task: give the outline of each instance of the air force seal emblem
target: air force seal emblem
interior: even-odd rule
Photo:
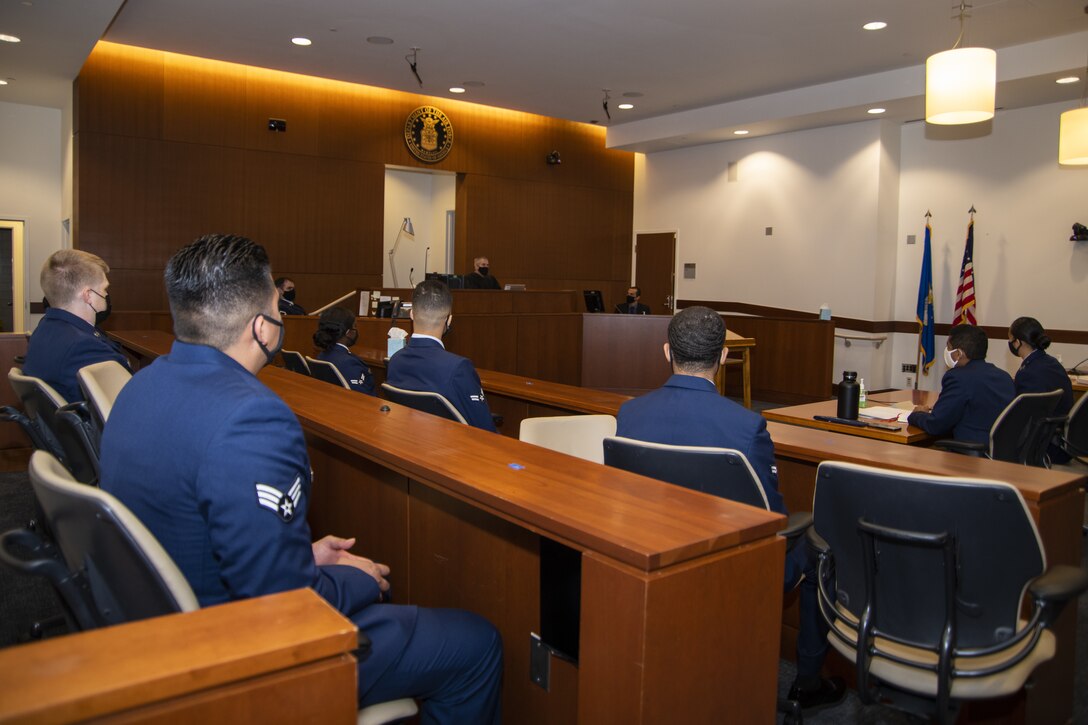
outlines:
[[[453,128],[451,122],[441,110],[432,106],[422,106],[411,112],[406,120],[404,130],[405,141],[412,155],[425,163],[435,163],[446,157],[453,145]]]
[[[287,493],[282,493],[275,487],[267,484],[255,483],[258,504],[274,512],[285,522],[290,522],[298,509],[301,499],[301,476],[298,476]]]

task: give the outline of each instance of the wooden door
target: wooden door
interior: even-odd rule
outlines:
[[[635,253],[636,258],[635,275],[635,283],[641,290],[641,302],[651,308],[651,314],[672,314],[675,307],[675,256],[676,236],[674,232],[637,234]]]

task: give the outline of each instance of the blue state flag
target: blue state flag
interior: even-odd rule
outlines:
[[[919,326],[919,343],[922,365],[922,372],[927,375],[935,359],[935,335],[934,302],[932,276],[931,247],[931,228],[927,220],[925,232],[924,250],[921,270],[916,313]]]

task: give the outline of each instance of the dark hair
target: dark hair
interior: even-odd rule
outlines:
[[[640,298],[641,294],[641,288],[634,285],[630,285],[628,289],[634,289],[636,292],[635,296]]]
[[[421,281],[414,289],[412,301],[412,310],[415,320],[426,326],[434,326],[443,321],[450,313],[452,305],[452,297],[448,287],[444,282],[436,279]]]
[[[980,328],[973,325],[963,324],[953,327],[948,338],[948,342],[952,349],[959,349],[971,360],[985,360],[988,348],[988,340],[985,332]]]
[[[668,327],[668,341],[670,346],[672,361],[678,370],[686,372],[704,372],[718,365],[725,340],[726,329],[723,321],[718,313],[706,307],[696,306],[685,308],[674,316]]]
[[[339,341],[355,324],[355,315],[345,307],[333,307],[321,313],[317,329],[313,336],[313,342],[320,349],[327,349]]]
[[[282,290],[284,284],[288,281],[292,281],[291,278],[285,277],[279,277],[274,280],[274,284],[276,288]]]
[[[1015,339],[1023,341],[1033,348],[1044,350],[1050,346],[1051,341],[1041,324],[1035,318],[1023,316],[1014,320],[1009,329],[1010,335]]]
[[[210,234],[197,239],[174,254],[166,265],[164,277],[177,339],[185,342],[208,345],[223,350],[235,342],[243,329],[256,315],[268,312],[277,314],[274,306],[270,309],[273,293],[269,259],[264,248],[245,237],[236,235]]]

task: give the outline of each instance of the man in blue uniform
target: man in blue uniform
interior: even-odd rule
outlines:
[[[266,251],[246,238],[210,234],[180,250],[169,261],[164,275],[177,337],[169,355],[160,357],[131,380],[117,399],[102,439],[101,485],[131,508],[178,564],[203,605],[310,586],[369,635],[373,649],[359,664],[359,697],[361,706],[408,696],[421,698],[424,723],[497,722],[502,662],[501,640],[492,626],[481,617],[464,611],[428,609],[380,603],[388,586],[389,568],[348,552],[355,540],[330,537],[311,543],[306,514],[311,488],[311,472],[303,431],[288,406],[256,378],[256,373],[272,360],[282,345],[283,329]]]
[[[50,305],[30,339],[23,368],[24,374],[43,379],[69,402],[82,401],[84,397],[76,375],[82,367],[112,359],[130,370],[129,363],[120,350],[98,327],[107,317],[111,308],[108,290],[108,266],[99,256],[80,250],[69,249],[56,252],[43,264],[40,278],[43,291]]]
[[[651,314],[651,309],[640,302],[641,294],[640,288],[632,285],[628,290],[625,302],[615,305],[615,312],[622,314],[635,314],[646,315]]]
[[[275,280],[275,285],[279,294],[278,305],[278,309],[281,315],[306,315],[306,310],[295,302],[296,296],[296,290],[295,283],[290,278],[280,277]]]
[[[674,372],[662,388],[622,404],[617,421],[617,435],[654,443],[736,449],[746,456],[762,483],[771,509],[785,515],[786,508],[779,492],[774,448],[763,417],[719,395],[713,379],[729,350],[724,346],[726,330],[720,315],[707,307],[691,307],[683,310],[670,321],[664,353]],[[823,679],[820,672],[827,650],[827,628],[818,611],[815,560],[804,541],[796,546],[787,558],[784,587],[789,590],[796,586],[800,577],[800,623],[797,647],[797,676],[789,695],[806,709],[825,707],[840,702],[846,693],[842,678]]]
[[[452,298],[448,288],[442,281],[432,279],[421,282],[414,288],[411,313],[413,332],[406,347],[395,353],[388,363],[386,380],[390,385],[407,390],[435,392],[444,396],[462,415],[469,425],[496,433],[496,427],[490,413],[478,374],[470,360],[446,351],[441,339],[452,322]]]
[[[933,408],[918,405],[908,418],[908,423],[922,429],[930,435],[943,436],[950,434],[955,440],[988,443],[990,430],[998,416],[1016,396],[1012,378],[1004,371],[985,360],[988,348],[988,341],[984,330],[972,325],[962,324],[952,328],[943,355],[948,370],[942,378],[940,394]]]

